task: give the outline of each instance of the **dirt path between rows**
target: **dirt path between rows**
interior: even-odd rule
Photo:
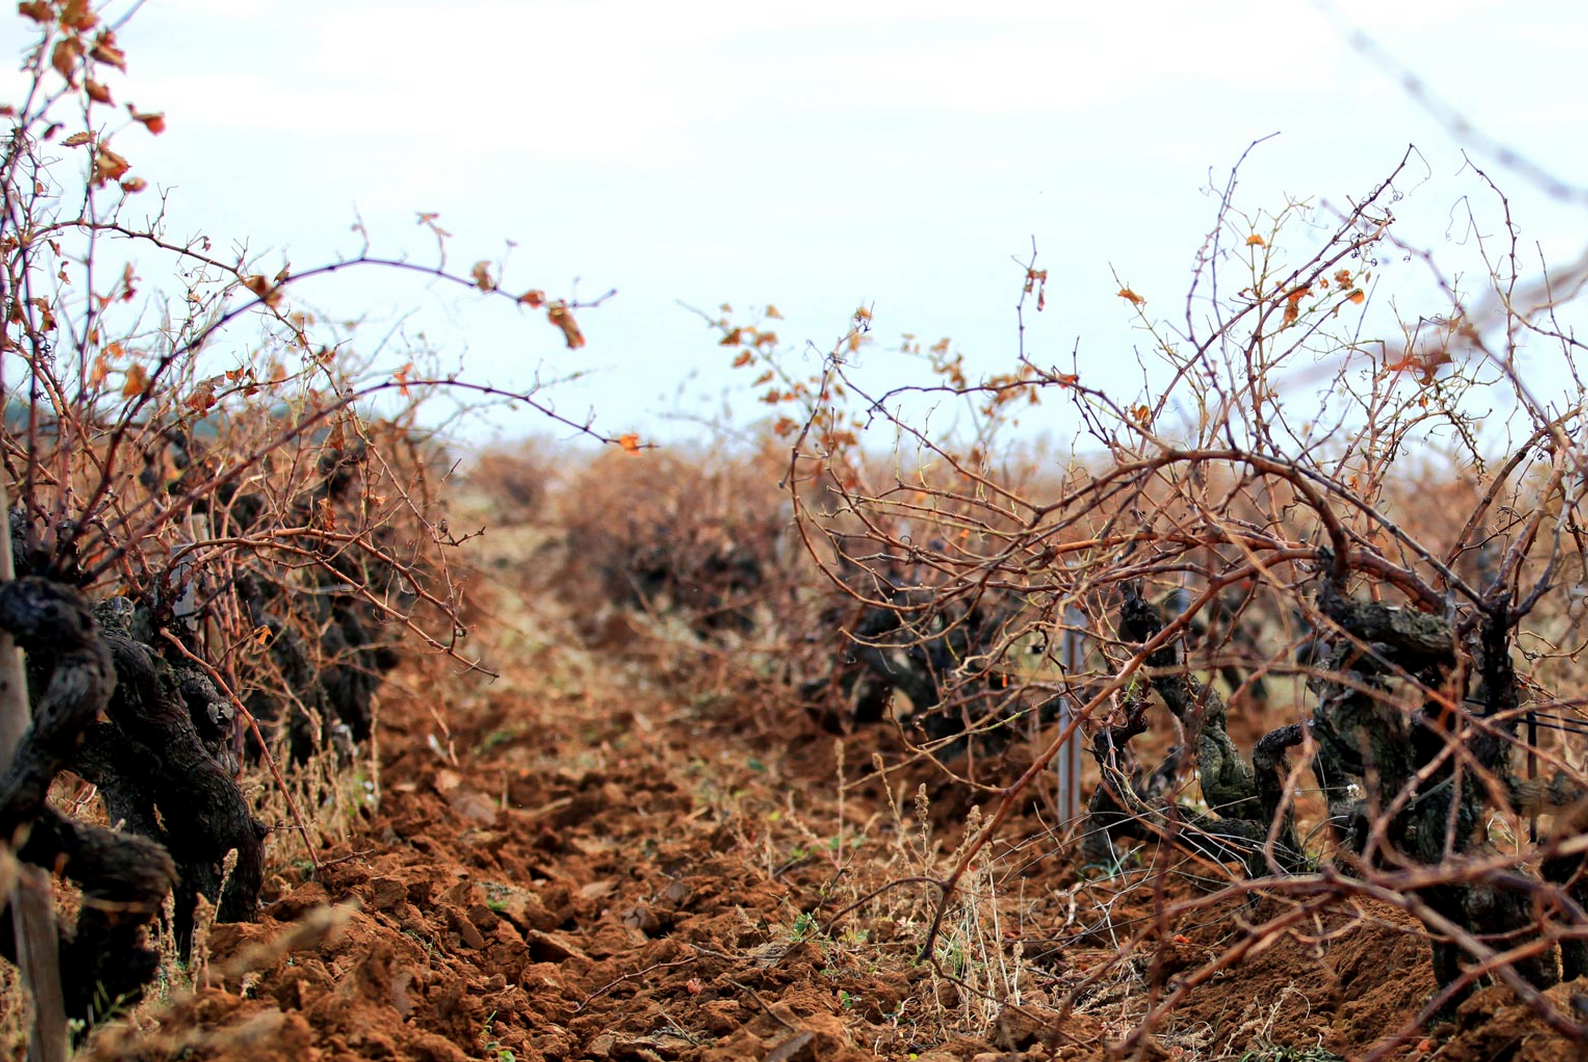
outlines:
[[[1062,856],[1036,800],[949,912],[937,966],[915,960],[937,892],[911,876],[941,873],[973,812],[971,796],[926,764],[875,776],[873,754],[902,759],[886,727],[837,739],[801,715],[756,702],[754,691],[699,691],[635,648],[651,634],[642,622],[614,616],[601,650],[585,647],[560,606],[525,572],[527,539],[493,532],[480,563],[492,588],[480,607],[478,638],[503,675],[492,683],[441,661],[417,662],[396,675],[381,700],[377,807],[363,805],[317,875],[283,832],[273,837],[281,860],[256,923],[212,927],[199,987],[96,1037],[94,1057],[291,1060],[416,1059],[836,1062],[865,1059],[1102,1059],[1181,978],[1217,955],[1258,912],[1209,908],[1196,920],[1154,929],[1146,870],[1080,874]],[[1382,911],[1361,909],[1315,920],[1201,984],[1136,1049],[1143,1058],[1312,1059],[1359,1055],[1413,1016],[1432,990],[1424,944],[1410,925]],[[1556,1059],[1563,1046],[1493,988],[1470,1001],[1453,1039],[1406,1042],[1392,1057]],[[1133,960],[1113,963],[1121,945],[1139,937]],[[877,889],[882,891],[834,923],[833,915]]]

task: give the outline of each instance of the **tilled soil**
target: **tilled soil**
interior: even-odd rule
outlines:
[[[1121,866],[1111,878],[1078,869],[1046,827],[1041,800],[1014,818],[997,853],[972,873],[942,927],[937,964],[917,960],[938,895],[926,877],[944,874],[975,804],[993,805],[920,762],[876,776],[873,755],[899,764],[903,749],[885,726],[839,738],[752,693],[677,682],[678,657],[634,652],[651,627],[617,616],[599,650],[582,643],[555,604],[524,602],[504,574],[479,620],[503,676],[490,684],[444,661],[414,663],[384,693],[379,722],[378,806],[366,806],[319,870],[286,862],[302,853],[286,832],[274,837],[283,858],[257,922],[212,927],[197,987],[96,1036],[94,1057],[217,1059],[613,1060],[620,1062],[1063,1059],[1141,1058],[1310,1059],[1357,1057],[1403,1031],[1433,991],[1425,943],[1404,917],[1368,906],[1325,914],[1228,964],[1218,960],[1265,912],[1232,902],[1156,927],[1152,882],[1190,896],[1195,880]],[[1566,1045],[1500,987],[1480,991],[1435,1038],[1413,1031],[1389,1056],[1529,1060],[1568,1057]],[[1197,982],[1145,1036],[1131,1036],[1149,1009],[1188,977]],[[1552,990],[1563,1002],[1578,985]]]

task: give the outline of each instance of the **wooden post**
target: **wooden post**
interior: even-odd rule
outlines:
[[[18,962],[23,981],[33,997],[34,1019],[27,1056],[30,1062],[65,1062],[69,1053],[69,1038],[60,978],[58,946],[50,875],[41,869],[18,863],[18,877],[9,897],[15,932]],[[22,653],[8,632],[0,631],[0,767],[9,767],[31,718]],[[14,579],[9,517],[9,502],[4,480],[0,478],[0,530],[5,531],[0,546],[0,583]],[[0,843],[11,847],[15,838],[0,838]]]

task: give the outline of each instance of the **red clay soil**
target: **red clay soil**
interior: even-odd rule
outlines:
[[[961,955],[941,969],[915,961],[936,892],[919,882],[890,889],[829,928],[840,907],[912,871],[909,853],[925,842],[940,874],[964,824],[971,797],[926,765],[889,775],[897,812],[877,779],[850,787],[840,808],[836,740],[805,719],[740,694],[689,695],[634,655],[587,649],[551,606],[530,609],[505,588],[481,618],[480,635],[505,674],[493,684],[417,664],[385,693],[379,725],[380,801],[317,873],[285,863],[302,852],[284,832],[274,838],[282,859],[256,923],[214,926],[208,938],[207,986],[97,1035],[92,1057],[278,1060],[416,1059],[835,1062],[866,1059],[1103,1059],[1115,1053],[1154,1000],[1222,953],[1262,911],[1226,905],[1183,920],[1120,963],[1117,950],[1153,912],[1150,890],[1118,877],[1084,883],[1043,830],[1038,808],[1016,818],[978,909],[959,908]],[[1140,1058],[1305,1059],[1360,1056],[1405,1027],[1433,990],[1425,946],[1412,924],[1366,907],[1323,917],[1198,984],[1129,1052]],[[1415,1032],[1389,1056],[1463,1061],[1565,1059],[1573,1050],[1502,989],[1485,989],[1436,1037]],[[845,740],[845,778],[869,774],[873,751],[897,757],[892,736],[881,727]],[[927,780],[927,824],[915,819],[915,791]],[[639,640],[641,627],[615,620],[607,634]],[[446,719],[456,760],[446,756],[435,718]],[[989,1001],[981,993],[992,984],[1019,994]],[[1067,994],[1103,970],[1065,1009]]]

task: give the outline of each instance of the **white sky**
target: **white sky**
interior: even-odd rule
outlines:
[[[157,141],[132,130],[116,145],[151,182],[172,186],[171,230],[286,251],[299,269],[357,248],[348,230],[356,206],[382,252],[434,253],[414,214],[432,210],[455,236],[449,258],[460,270],[516,241],[506,286],[590,297],[615,286],[619,297],[580,318],[590,345],[571,353],[548,324],[386,276],[301,293],[339,316],[421,309],[412,326],[463,360],[468,375],[508,387],[574,369],[598,369],[589,381],[557,393],[559,408],[575,417],[594,406],[600,428],[667,439],[691,430],[667,418],[681,382],[693,380],[682,408],[711,412],[736,377],[700,320],[678,306],[777,304],[785,341],[830,346],[858,304],[874,305],[877,338],[952,336],[976,365],[995,372],[1013,361],[1018,267],[1034,236],[1050,275],[1049,306],[1027,337],[1038,361],[1065,362],[1078,339],[1082,375],[1128,388],[1132,345],[1139,342],[1109,266],[1168,317],[1180,315],[1192,256],[1214,217],[1208,175],[1219,185],[1248,142],[1277,131],[1243,169],[1241,206],[1276,209],[1287,195],[1343,202],[1373,187],[1416,142],[1433,175],[1399,208],[1401,237],[1460,256],[1451,213],[1461,195],[1478,194],[1451,135],[1401,91],[1394,70],[1349,46],[1345,26],[1356,25],[1472,122],[1568,180],[1588,184],[1583,62],[1588,10],[1581,2],[1348,1],[1326,10],[1301,0],[965,3],[806,0],[800,4],[366,0],[150,0],[122,34],[131,74],[116,98],[166,112],[170,130]],[[1584,209],[1548,201],[1483,157],[1507,190],[1525,234],[1563,264],[1588,246]],[[21,21],[4,22],[19,52]]]

